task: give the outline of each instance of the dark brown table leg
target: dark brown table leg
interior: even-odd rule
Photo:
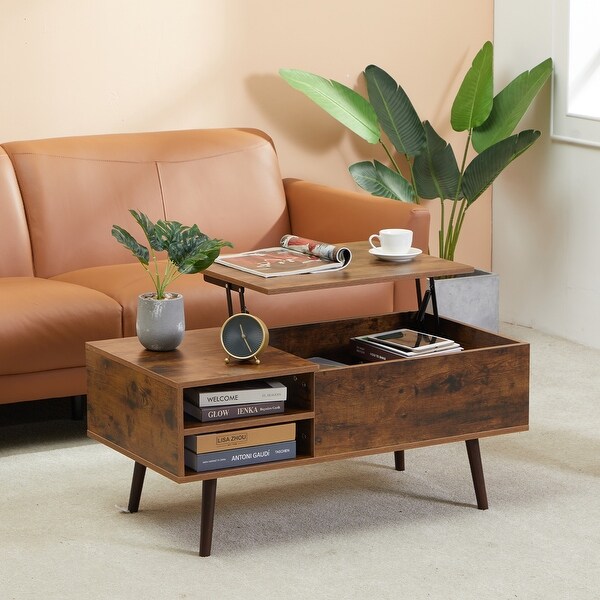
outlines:
[[[217,479],[203,480],[202,491],[201,518],[200,541],[199,556],[203,557],[210,556],[211,551],[214,516]]]
[[[470,467],[473,481],[478,509],[483,510],[488,509],[488,503],[485,483],[478,439],[473,439],[471,440],[466,440],[466,444]]]
[[[400,450],[398,451],[394,451],[394,453],[395,469],[398,471],[404,471],[405,469],[405,463],[404,450]]]
[[[138,511],[146,470],[147,467],[135,461],[128,506],[128,510],[130,513],[134,513]]]

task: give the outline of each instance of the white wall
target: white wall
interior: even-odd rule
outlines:
[[[541,129],[543,136],[536,146],[510,166],[494,185],[493,208],[493,270],[500,274],[501,288],[501,319],[531,327],[600,349],[600,250],[598,228],[600,221],[600,149],[587,146],[566,144],[550,138],[550,85],[526,117],[525,126]],[[552,3],[548,0],[498,0],[495,4],[494,27],[496,81],[506,83],[508,76],[531,67],[552,54]]]

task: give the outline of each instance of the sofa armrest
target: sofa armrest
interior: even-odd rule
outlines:
[[[413,246],[427,252],[429,245],[430,214],[428,210],[418,205],[403,202],[317,184],[297,179],[283,179],[292,234],[308,238],[333,243],[367,240],[370,235],[384,228],[398,228],[411,229],[413,233]]]

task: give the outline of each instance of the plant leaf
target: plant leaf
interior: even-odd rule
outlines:
[[[218,239],[211,239],[200,231],[200,237],[194,237],[196,236],[191,227],[187,233],[191,234],[169,248],[169,258],[182,274],[192,274],[200,272],[209,267],[219,255],[222,247],[226,246],[233,247],[230,242]]]
[[[154,231],[157,240],[157,244],[161,248],[154,248],[170,251],[171,247],[182,239],[183,232],[189,228],[176,221],[170,221],[158,220],[155,226]]]
[[[372,162],[366,161],[353,164],[348,168],[356,183],[363,189],[376,196],[384,197],[411,203],[417,203],[417,198],[414,189],[410,182],[397,172],[376,160]]]
[[[460,87],[451,109],[451,125],[455,131],[467,131],[484,123],[492,110],[493,100],[493,48],[492,43],[488,41],[483,46],[475,57]]]
[[[379,67],[370,64],[365,70],[365,75],[369,99],[374,109],[382,128],[398,152],[413,157],[417,155],[425,144],[425,135],[421,121],[408,96],[392,77]]]
[[[166,248],[161,243],[155,232],[155,225],[145,214],[132,209],[129,211],[142,229],[146,238],[149,243],[151,248],[156,251],[161,251]]]
[[[469,206],[492,184],[495,179],[510,163],[524,152],[540,137],[541,133],[535,130],[526,130],[518,134],[509,137],[493,145],[474,158],[465,171],[462,183],[462,189]]]
[[[475,128],[473,132],[472,142],[475,149],[479,153],[501,140],[511,135],[519,122],[533,101],[552,73],[553,66],[552,59],[548,58],[529,71],[525,71],[518,76],[496,95],[493,101],[493,107],[488,119],[481,125]]]
[[[147,266],[149,263],[149,252],[148,248],[138,243],[126,230],[119,226],[113,225],[111,232],[112,236],[120,243],[133,253],[133,255],[143,264]]]
[[[426,145],[424,151],[414,160],[413,171],[417,192],[420,198],[431,199],[437,198],[448,199],[460,199],[462,195],[457,195],[460,175],[458,166],[452,146],[440,137],[427,120],[423,123],[426,136]]]
[[[305,71],[290,69],[280,69],[279,74],[287,83],[307,96],[321,108],[356,134],[370,143],[377,143],[380,138],[380,130],[375,112],[369,101],[353,90],[342,84]]]

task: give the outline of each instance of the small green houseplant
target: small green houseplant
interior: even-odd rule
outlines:
[[[212,239],[200,231],[197,225],[185,226],[176,221],[158,220],[155,224],[143,213],[133,210],[129,211],[142,229],[150,248],[141,244],[127,231],[118,225],[114,225],[111,232],[114,238],[133,253],[149,275],[155,287],[157,300],[166,299],[166,288],[182,274],[194,274],[202,271],[209,267],[219,255],[221,249],[225,246],[232,247],[232,243],[218,239]],[[166,252],[168,259],[162,273],[156,252]]]
[[[524,71],[495,96],[493,92],[493,45],[487,41],[477,54],[460,87],[452,105],[450,119],[453,130],[467,134],[464,150],[459,165],[451,145],[438,135],[429,121],[422,121],[406,93],[396,81],[380,67],[371,64],[364,71],[367,87],[368,99],[343,84],[301,70],[281,69],[280,76],[293,87],[303,93],[353,132],[370,143],[381,144],[389,160],[389,166],[376,160],[359,162],[348,167],[358,186],[375,195],[416,203],[421,199],[441,199],[441,222],[439,234],[439,256],[452,261],[467,210],[484,192],[507,166],[530,147],[542,135],[537,130],[526,130],[513,135],[513,131],[552,72],[552,60],[547,59],[529,71]],[[403,160],[407,177],[403,173],[398,160],[386,142],[383,133]],[[451,201],[450,215],[446,211],[445,200]],[[468,161],[473,150],[476,156]]]
[[[167,287],[181,275],[198,273],[209,267],[218,256],[222,247],[233,245],[229,242],[210,238],[199,230],[197,225],[185,226],[176,221],[158,220],[155,224],[143,213],[133,210],[129,211],[142,229],[150,248],[139,243],[128,231],[117,225],[113,225],[111,235],[137,258],[152,280],[156,292],[141,294],[138,298],[136,329],[139,340],[144,347],[153,351],[170,351],[176,349],[183,339],[185,328],[185,318],[182,294],[167,292]],[[157,253],[166,253],[167,258],[166,265],[162,268]]]

